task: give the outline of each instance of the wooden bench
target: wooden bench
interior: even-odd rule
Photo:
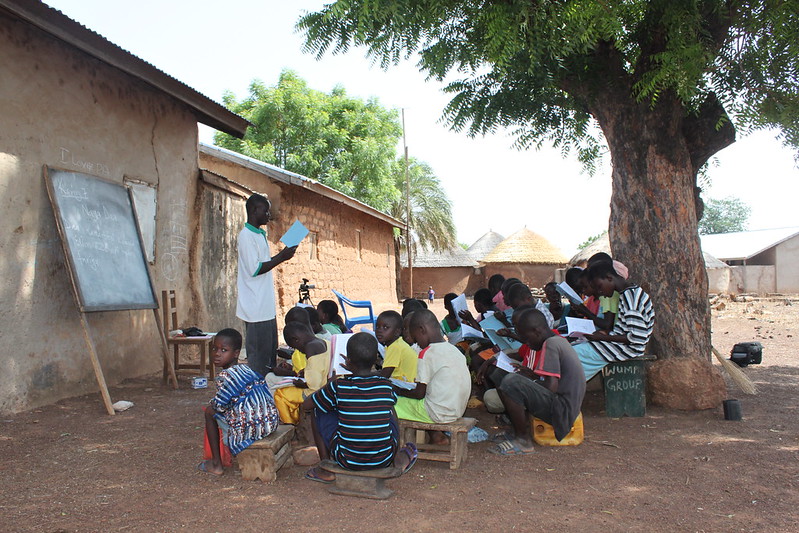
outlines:
[[[264,482],[272,482],[276,480],[277,472],[282,466],[291,460],[291,452],[290,441],[294,433],[295,428],[291,425],[279,425],[277,429],[266,438],[256,441],[236,456],[243,480],[252,480],[259,479]]]
[[[428,430],[450,432],[450,445],[439,445],[424,443],[417,443],[418,459],[447,462],[450,464],[450,469],[457,469],[468,456],[467,440],[468,432],[476,423],[475,418],[460,418],[454,422],[442,424],[428,423],[399,419],[400,433],[401,437],[400,442],[415,442],[415,431],[420,430]]]
[[[320,468],[336,475],[336,479],[334,483],[327,486],[328,492],[334,494],[373,499],[387,499],[394,493],[385,486],[385,480],[399,477],[402,473],[401,469],[393,466],[385,468],[360,471],[355,471],[342,468],[332,460],[325,460],[320,463]]]
[[[632,417],[642,417],[646,415],[646,363],[656,360],[656,356],[646,355],[622,361],[611,362],[602,369],[602,376],[605,398],[606,417],[619,418],[626,415]]]

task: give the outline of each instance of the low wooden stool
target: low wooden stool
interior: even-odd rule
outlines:
[[[468,456],[467,440],[468,432],[477,423],[475,418],[460,418],[454,422],[442,424],[428,423],[399,419],[401,442],[415,442],[415,430],[424,430],[445,431],[450,433],[450,445],[439,445],[423,443],[417,443],[419,459],[450,462],[450,469],[457,469]]]
[[[646,355],[622,361],[611,362],[602,369],[602,378],[605,396],[606,417],[619,418],[625,415],[632,417],[642,417],[646,415],[646,362],[657,360],[655,356]]]
[[[320,468],[336,475],[336,479],[334,483],[327,486],[328,492],[334,494],[373,499],[387,499],[394,493],[385,486],[385,480],[398,477],[402,474],[402,470],[395,466],[373,470],[355,471],[342,468],[332,460],[325,460],[320,463]]]
[[[265,482],[272,482],[276,480],[277,472],[282,466],[291,460],[291,452],[290,441],[294,433],[294,425],[279,425],[277,429],[266,438],[256,441],[236,456],[243,480],[252,480],[259,479]]]

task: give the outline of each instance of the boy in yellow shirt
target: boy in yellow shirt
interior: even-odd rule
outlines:
[[[379,315],[376,322],[375,335],[378,341],[386,347],[385,355],[382,369],[379,375],[411,383],[415,381],[417,372],[418,354],[402,337],[403,327],[403,318],[397,311],[390,310],[384,312]]]

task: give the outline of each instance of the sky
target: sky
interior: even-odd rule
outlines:
[[[559,151],[548,147],[521,151],[512,148],[513,138],[504,132],[470,140],[465,133],[452,132],[440,118],[449,99],[438,82],[426,81],[415,65],[415,57],[385,71],[365,57],[364,50],[352,49],[345,55],[326,55],[320,60],[302,51],[303,36],[293,28],[301,14],[322,8],[323,0],[141,0],[134,2],[115,0],[45,0],[51,6],[217,102],[227,90],[240,99],[246,95],[252,79],[260,79],[268,85],[275,84],[282,69],[293,69],[314,89],[327,92],[339,84],[350,94],[362,98],[377,97],[385,107],[405,110],[406,139],[410,155],[431,165],[451,200],[459,243],[471,244],[491,229],[506,237],[525,227],[545,237],[570,257],[582,241],[607,229],[611,188],[609,155],[592,177],[584,173],[574,156],[564,159]],[[782,147],[774,132],[762,131],[743,138],[717,154],[709,175],[712,184],[703,192],[704,199],[736,196],[752,207],[748,230],[799,226],[799,211],[796,207],[799,175],[792,150]],[[200,141],[212,143],[213,129],[200,125]]]

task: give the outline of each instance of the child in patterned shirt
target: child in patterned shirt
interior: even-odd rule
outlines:
[[[219,431],[222,430],[222,440],[235,456],[256,441],[265,438],[276,429],[279,423],[279,416],[271,394],[263,378],[248,366],[238,364],[238,359],[242,345],[242,335],[234,329],[228,328],[217,333],[213,340],[213,364],[222,369],[216,377],[217,393],[205,408],[205,427],[212,458],[205,460],[198,464],[197,469],[202,472],[219,475],[224,473],[221,457]]]

